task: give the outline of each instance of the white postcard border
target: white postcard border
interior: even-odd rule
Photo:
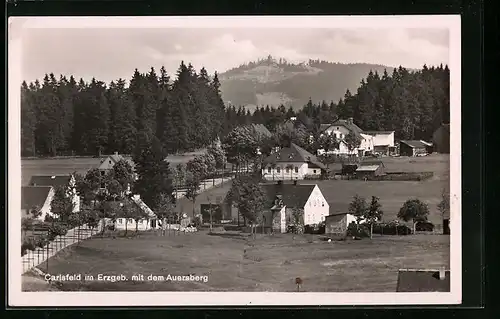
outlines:
[[[29,307],[100,306],[239,306],[251,305],[258,306],[273,305],[277,306],[296,305],[312,306],[319,305],[420,305],[460,304],[462,296],[461,202],[461,29],[459,15],[448,15],[416,16],[305,16],[189,17],[23,17],[9,18],[9,52],[8,139],[8,225],[9,229],[8,272],[8,302],[9,306]],[[21,292],[21,257],[19,253],[19,244],[21,239],[20,210],[21,169],[20,146],[20,100],[22,33],[31,28],[168,28],[357,28],[441,28],[448,28],[450,33],[449,59],[450,77],[450,117],[451,121],[450,138],[450,205],[451,209],[450,226],[451,230],[450,247],[451,291],[446,293],[311,293],[231,292]]]

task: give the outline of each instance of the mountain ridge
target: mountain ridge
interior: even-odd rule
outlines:
[[[221,95],[226,105],[242,106],[252,111],[256,108],[268,105],[277,107],[282,103],[286,108],[291,107],[295,110],[302,108],[311,97],[315,101],[337,102],[347,91],[356,92],[362,79],[366,79],[369,72],[376,72],[381,76],[385,69],[390,75],[395,67],[366,63],[341,63],[310,59],[306,62],[290,63],[284,58],[277,59],[269,56],[265,59],[261,59],[243,64],[218,75],[221,83]]]

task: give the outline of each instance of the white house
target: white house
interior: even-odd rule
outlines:
[[[322,133],[335,136],[340,143],[339,148],[328,152],[331,154],[342,155],[354,154],[358,156],[362,156],[367,152],[375,152],[389,155],[388,154],[394,151],[395,147],[394,140],[394,131],[364,131],[354,123],[352,118],[345,120],[338,120],[331,124],[322,124],[320,128]],[[349,151],[349,149],[344,141],[346,136],[351,132],[361,140],[359,147]],[[323,154],[325,150],[318,150],[318,154]]]
[[[308,176],[320,176],[326,169],[325,165],[323,164],[312,154],[292,142],[289,147],[285,147],[267,157],[263,162],[262,175],[263,179],[268,180],[301,180]]]
[[[281,181],[275,184],[262,184],[261,186],[267,195],[268,203],[268,209],[265,213],[263,222],[266,227],[272,227],[275,231],[286,232],[288,224],[293,226],[296,212],[300,217],[300,221],[305,225],[311,225],[318,224],[324,221],[329,214],[330,207],[318,185],[314,184],[299,184],[295,182],[292,184],[285,184]]]
[[[363,134],[370,135],[373,137],[374,152],[386,155],[389,155],[395,152],[396,147],[394,137],[394,131],[363,131]]]
[[[73,212],[80,212],[80,197],[77,193],[76,186],[76,181],[73,175],[69,174],[70,175],[36,175],[32,176],[29,185],[34,186],[50,186],[54,188],[54,193],[57,188],[63,187],[66,191],[66,195],[71,198],[73,205]]]
[[[157,216],[142,200],[139,195],[132,195],[132,200],[142,211],[146,213],[147,217],[142,219],[138,220],[137,226],[137,230],[143,231],[153,229],[159,229],[160,225],[158,222]],[[132,230],[136,230],[136,223],[135,219],[131,218],[125,219],[127,218],[117,218],[116,221],[115,228],[119,230],[126,230],[124,229]]]
[[[30,213],[32,209],[36,209],[40,211],[41,215],[37,218],[40,220],[45,220],[46,215],[52,215],[51,210],[51,202],[54,195],[54,188],[51,186],[23,186],[21,190],[21,217],[31,217]]]

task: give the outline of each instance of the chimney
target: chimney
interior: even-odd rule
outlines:
[[[440,280],[444,280],[446,276],[445,268],[443,266],[441,269],[440,267],[439,274],[439,278]]]
[[[347,120],[348,124],[353,124],[353,117],[349,117]]]

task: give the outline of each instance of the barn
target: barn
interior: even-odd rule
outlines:
[[[368,162],[366,163],[361,163],[359,167],[357,168],[355,173],[358,178],[363,179],[370,179],[376,177],[385,175],[385,167],[383,163],[384,162]]]
[[[424,154],[428,153],[429,144],[424,142],[420,140],[401,140],[400,143],[400,155],[403,156],[417,156],[420,154]]]

